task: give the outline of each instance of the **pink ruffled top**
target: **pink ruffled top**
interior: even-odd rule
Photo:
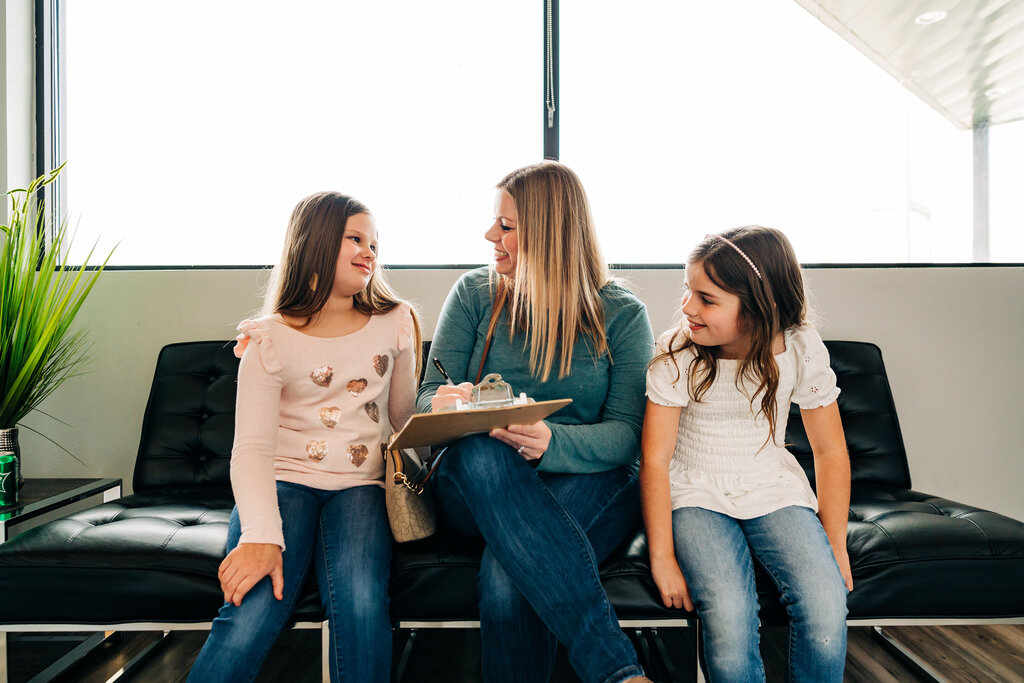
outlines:
[[[760,413],[760,397],[751,406],[749,397],[756,386],[747,381],[736,382],[737,360],[720,359],[716,380],[699,403],[691,400],[688,391],[688,372],[695,353],[688,350],[677,354],[675,364],[666,358],[653,365],[648,371],[647,397],[656,404],[682,408],[670,473],[672,509],[684,507],[700,507],[741,519],[758,517],[790,505],[805,506],[817,511],[817,502],[803,469],[792,454],[779,444],[764,445],[770,433],[768,420]],[[791,401],[804,409],[822,407],[835,401],[840,392],[829,364],[828,352],[816,330],[809,324],[785,332],[786,350],[775,357],[780,373],[777,396],[776,441],[783,443]],[[658,354],[666,349],[667,335],[658,342]]]
[[[241,322],[236,355],[240,356],[235,433],[231,463],[231,481],[241,523],[241,543],[275,543],[284,548],[275,481],[286,481],[328,491],[363,485],[382,485],[384,473],[383,446],[391,434],[401,428],[414,411],[416,386],[413,324],[409,305],[402,304],[386,314],[373,315],[364,327],[343,337],[316,338],[292,327],[276,316]]]

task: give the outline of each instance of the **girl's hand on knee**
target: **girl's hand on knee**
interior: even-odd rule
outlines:
[[[652,576],[658,588],[665,606],[669,608],[683,608],[688,611],[694,611],[694,606],[687,584],[678,563],[674,560],[659,562],[651,561]]]
[[[536,460],[542,457],[550,444],[551,430],[543,420],[531,425],[509,425],[506,429],[497,428],[490,430],[489,435],[516,449],[517,453],[527,460]]]
[[[454,405],[457,398],[468,403],[471,399],[471,390],[473,386],[470,382],[464,382],[458,385],[443,385],[439,386],[435,394],[431,399],[431,409],[435,412]]]
[[[225,600],[239,606],[250,589],[266,576],[270,575],[274,597],[279,600],[283,600],[283,564],[281,547],[276,544],[256,543],[242,543],[232,550],[220,565],[218,575]]]

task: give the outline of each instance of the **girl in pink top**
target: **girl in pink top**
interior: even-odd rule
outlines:
[[[383,445],[413,412],[419,366],[420,332],[414,309],[394,296],[377,265],[377,228],[365,205],[338,193],[322,192],[303,199],[292,212],[280,265],[274,270],[262,317],[242,322],[236,355],[240,356],[231,479],[236,503],[229,526],[228,555],[218,570],[225,601],[191,673],[189,681],[251,681],[256,677],[266,653],[289,619],[312,563],[330,630],[331,681],[388,681],[391,657],[388,585],[392,539],[385,509]]]

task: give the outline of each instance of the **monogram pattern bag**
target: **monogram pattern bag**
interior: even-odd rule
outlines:
[[[385,481],[386,506],[390,525],[395,541],[402,543],[424,539],[434,534],[437,527],[436,512],[431,492],[422,485],[417,487],[412,485],[405,472],[417,472],[423,467],[413,450],[389,449],[385,451],[386,468]]]
[[[437,469],[446,451],[446,446],[436,454],[428,465],[424,465],[412,449],[385,449],[386,470],[385,477],[386,506],[393,537],[400,543],[418,540],[429,537],[436,532],[437,525],[436,512],[431,493],[426,485]],[[507,297],[504,283],[500,282],[491,315],[483,353],[476,379],[479,383],[496,324]]]

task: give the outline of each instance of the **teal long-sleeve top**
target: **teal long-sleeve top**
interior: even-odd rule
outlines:
[[[588,473],[604,471],[621,466],[636,466],[645,404],[646,367],[653,355],[654,341],[645,306],[635,296],[613,281],[600,289],[609,352],[595,359],[590,339],[582,335],[575,343],[570,373],[558,379],[557,362],[546,383],[530,374],[528,346],[521,332],[510,340],[507,311],[500,314],[482,374],[499,373],[517,395],[522,392],[539,401],[571,397],[573,402],[545,420],[553,436],[537,468],[542,471],[565,473]],[[439,359],[455,384],[475,381],[483,351],[494,299],[487,266],[464,273],[451,291],[441,311],[429,354]],[[430,400],[444,380],[433,364],[428,362],[426,374],[418,392],[417,404],[419,412],[431,412]]]

